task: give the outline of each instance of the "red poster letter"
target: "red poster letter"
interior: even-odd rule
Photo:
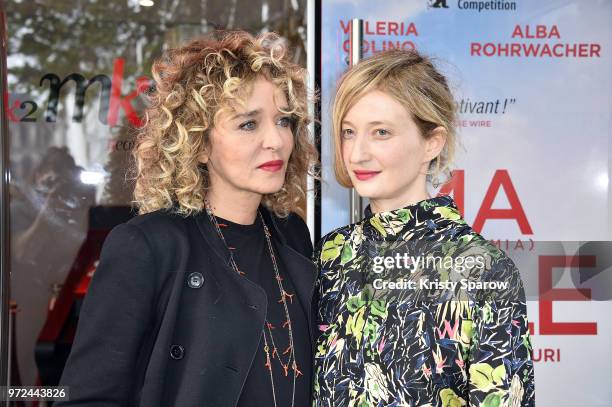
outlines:
[[[529,235],[533,233],[507,170],[497,170],[486,193],[473,225],[473,229],[480,234],[486,220],[491,219],[515,219],[519,226],[521,233]],[[491,209],[498,192],[501,187],[503,187],[511,207],[507,209]]]
[[[556,267],[595,267],[596,261],[596,257],[591,255],[571,256],[544,256],[539,256],[539,291],[540,295],[539,306],[539,318],[540,328],[539,333],[543,335],[597,335],[597,323],[593,322],[553,322],[552,307],[553,301],[589,301],[591,297],[591,289],[568,289],[552,288],[552,270]]]

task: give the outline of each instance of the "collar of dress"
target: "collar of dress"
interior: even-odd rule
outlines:
[[[400,208],[388,211],[373,213],[369,204],[365,209],[365,216],[362,221],[365,231],[369,230],[374,234],[384,238],[391,237],[399,237],[410,231],[425,229],[434,230],[444,226],[448,226],[449,222],[456,224],[466,224],[459,210],[452,197],[446,195],[442,195],[422,200],[413,204]]]

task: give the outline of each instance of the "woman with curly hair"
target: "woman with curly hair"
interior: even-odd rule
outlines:
[[[310,305],[316,270],[311,262],[312,246],[307,226],[295,212],[305,195],[302,185],[317,157],[309,136],[308,94],[303,69],[291,62],[282,41],[275,34],[264,34],[256,38],[243,31],[222,31],[167,51],[152,67],[155,84],[135,148],[135,199],[140,215],[112,230],[104,244],[100,260],[83,304],[74,344],[60,383],[70,387],[70,399],[58,405],[203,406],[307,406],[310,402],[312,332],[310,322]]]
[[[431,197],[428,192],[428,183],[439,184],[441,175],[448,177],[455,148],[456,105],[446,80],[429,59],[416,51],[393,50],[375,55],[351,67],[340,80],[332,112],[335,146],[335,175],[341,185],[355,188],[360,195],[370,200],[363,220],[334,230],[318,242],[315,257],[319,268],[316,323],[318,327],[314,368],[314,406],[344,406],[533,406],[534,399],[533,365],[524,291],[519,272],[512,261],[499,249],[472,229],[463,218],[452,197],[445,195]]]

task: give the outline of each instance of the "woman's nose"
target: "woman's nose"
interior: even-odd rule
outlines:
[[[361,137],[356,133],[353,138],[352,143],[349,159],[352,164],[363,162],[369,160],[369,148],[367,139],[365,137]]]
[[[283,136],[283,132],[285,129],[280,127],[273,122],[267,126],[264,132],[263,147],[267,149],[272,149],[276,150],[284,146],[285,139]]]

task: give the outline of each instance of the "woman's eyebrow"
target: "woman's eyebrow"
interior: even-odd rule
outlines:
[[[371,121],[366,124],[371,126],[374,125],[388,125],[392,124],[390,122],[382,121]],[[342,122],[343,126],[344,124],[355,127],[350,121],[344,120]]]
[[[261,113],[261,109],[257,109],[248,112],[240,113],[237,114],[232,117],[231,120],[236,120],[234,119],[253,117],[258,115]]]
[[[244,118],[249,118],[257,116],[262,113],[262,109],[256,109],[251,111],[240,113],[235,114],[230,120],[234,120]],[[281,113],[283,113],[290,110],[289,106],[278,107],[277,110]]]
[[[372,125],[386,125],[391,124],[385,121],[372,121],[367,124]]]

